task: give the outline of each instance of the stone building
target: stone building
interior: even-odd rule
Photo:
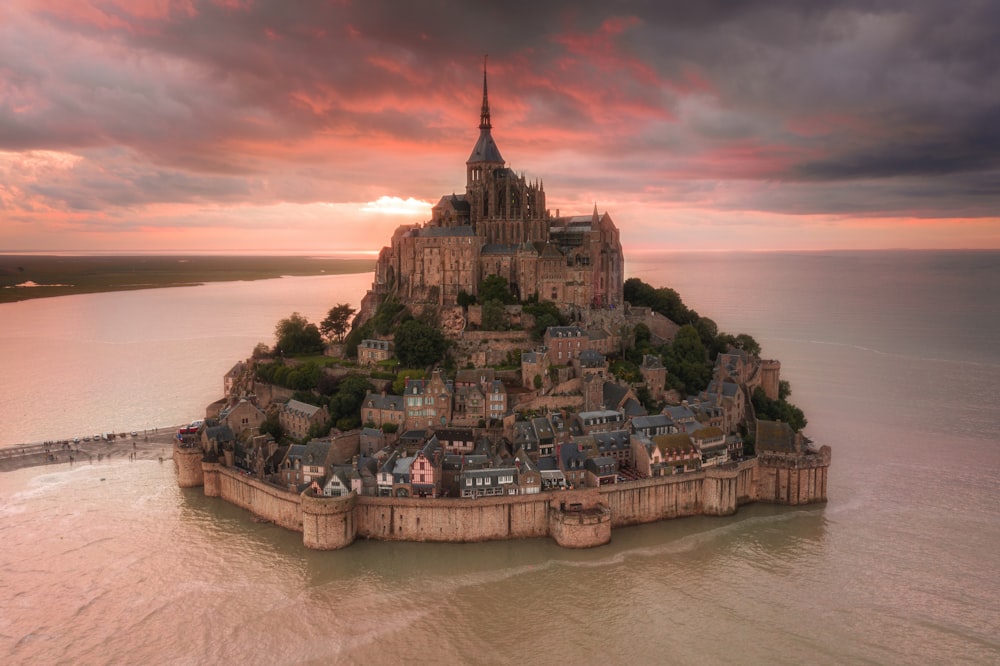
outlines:
[[[442,196],[432,210],[431,219],[423,224],[400,226],[378,256],[373,285],[363,300],[356,324],[366,321],[386,297],[393,295],[415,308],[456,305],[459,293],[476,295],[480,281],[491,275],[503,276],[512,292],[522,300],[535,296],[555,303],[565,312],[579,315],[590,309],[620,309],[623,304],[623,257],[618,230],[608,213],[599,213],[596,205],[590,215],[560,217],[546,209],[546,196],[541,180],[531,180],[509,168],[493,138],[485,69],[478,139],[466,163],[466,192]]]
[[[293,439],[304,439],[314,425],[320,425],[329,419],[328,413],[325,407],[318,407],[293,399],[282,405],[279,414],[279,422],[286,434]]]
[[[392,341],[376,339],[364,339],[359,343],[357,353],[359,366],[368,366],[375,365],[392,357],[393,349]]]
[[[453,397],[454,391],[450,382],[446,381],[440,370],[434,370],[430,380],[414,379],[409,379],[406,384],[404,399],[405,417],[405,426],[407,430],[425,427],[443,427],[452,422]]]

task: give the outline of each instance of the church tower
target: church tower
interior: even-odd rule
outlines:
[[[467,191],[477,188],[491,176],[493,171],[504,168],[505,162],[491,134],[492,127],[491,123],[488,97],[486,63],[484,58],[483,87],[483,93],[480,122],[479,126],[480,136],[467,162]]]
[[[469,206],[469,223],[487,244],[513,246],[528,242],[545,242],[548,238],[548,218],[545,208],[545,196],[541,183],[528,183],[523,176],[506,167],[505,162],[491,134],[492,127],[488,96],[486,63],[484,59],[483,94],[479,127],[480,135],[467,162],[467,187],[465,199]]]

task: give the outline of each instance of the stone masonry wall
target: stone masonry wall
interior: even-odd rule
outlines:
[[[303,527],[300,495],[270,485],[232,469],[218,466],[218,476],[219,497],[256,515],[271,521],[280,526],[294,531],[303,532]]]
[[[799,456],[768,456],[687,474],[653,478],[586,489],[468,500],[358,497],[326,498],[301,495],[278,488],[216,463],[202,463],[206,495],[217,496],[288,529],[301,532],[308,548],[335,549],[349,545],[356,537],[383,540],[412,541],[469,542],[551,536],[566,547],[588,547],[608,542],[611,528],[685,516],[733,514],[741,504],[756,501],[796,504],[826,501],[826,474],[830,458],[829,446],[817,452]],[[183,481],[178,463],[178,483]]]

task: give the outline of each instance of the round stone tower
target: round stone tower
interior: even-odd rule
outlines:
[[[173,457],[178,480],[178,486],[183,488],[194,487],[204,486],[204,478],[202,468],[202,461],[203,453],[200,447],[185,447],[174,444]]]
[[[357,531],[353,512],[357,498],[355,493],[342,497],[325,497],[315,494],[310,488],[301,494],[301,509],[303,532],[303,542],[306,547],[319,550],[333,550],[349,546],[355,539]]]

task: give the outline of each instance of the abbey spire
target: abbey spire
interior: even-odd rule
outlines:
[[[488,99],[487,82],[486,56],[484,56],[483,87],[483,97],[481,111],[481,119],[479,127],[480,130],[491,130],[491,124]]]
[[[468,177],[466,182],[470,185],[480,181],[494,169],[503,167],[505,162],[491,134],[491,120],[488,99],[486,61],[484,57],[483,82],[483,98],[481,110],[481,117],[479,126],[480,136],[467,162]]]

